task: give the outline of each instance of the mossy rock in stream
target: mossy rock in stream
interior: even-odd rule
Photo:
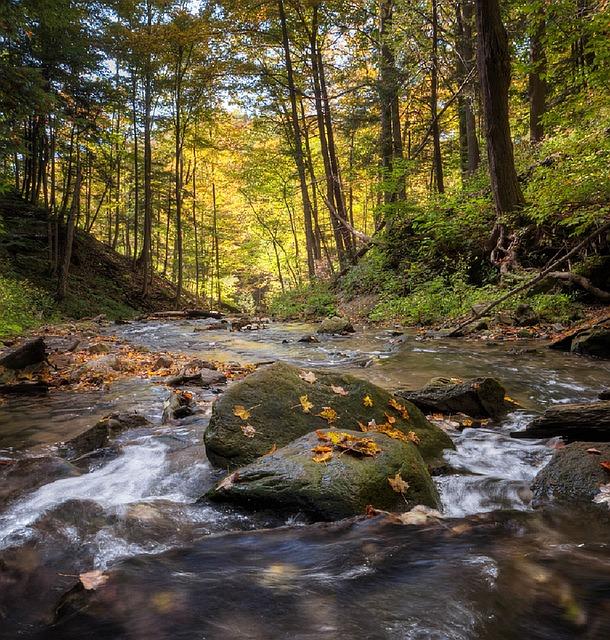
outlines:
[[[438,507],[438,496],[425,463],[416,445],[392,438],[380,433],[346,432],[350,437],[371,439],[380,449],[375,456],[359,456],[347,451],[336,450],[327,462],[314,462],[314,447],[327,444],[317,433],[310,433],[236,471],[219,483],[217,487],[208,493],[207,497],[215,501],[229,502],[256,507],[262,506],[291,512],[302,511],[321,520],[333,520],[365,513],[368,504],[380,509],[407,510],[418,504]],[[402,493],[395,491],[388,481],[397,475],[408,484]],[[336,430],[324,429],[318,433],[327,434]]]
[[[413,430],[420,440],[419,451],[426,462],[433,465],[439,461],[443,450],[454,446],[450,438],[439,428],[429,422],[413,404],[400,400],[405,409],[406,419],[388,403],[394,397],[382,388],[350,375],[323,371],[314,371],[311,383],[300,377],[310,372],[279,362],[261,368],[241,381],[232,385],[214,405],[210,422],[204,437],[208,458],[214,466],[230,469],[249,464],[275,447],[282,447],[300,436],[328,426],[341,431],[359,429],[359,422],[367,426],[373,419],[378,425],[387,422],[386,413],[396,420],[392,426],[406,434]],[[332,408],[337,415],[332,424],[319,415],[326,406]],[[234,413],[242,406],[250,414],[245,420]],[[307,413],[300,400],[305,395],[312,406]]]

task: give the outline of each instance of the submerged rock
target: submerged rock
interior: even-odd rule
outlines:
[[[324,334],[343,334],[352,333],[355,331],[353,326],[350,321],[346,318],[335,316],[333,317],[324,319],[317,330],[317,333]]]
[[[204,368],[199,371],[194,373],[181,373],[175,376],[168,377],[165,381],[167,385],[175,387],[183,385],[192,385],[204,387],[208,387],[219,384],[223,384],[227,382],[226,375],[222,372],[207,368]]]
[[[610,359],[610,327],[605,327],[595,328],[577,335],[572,341],[571,346],[571,351],[578,354],[599,357],[599,358]]]
[[[181,419],[191,415],[194,413],[194,400],[192,394],[184,391],[176,390],[175,389],[165,401],[163,406],[162,423],[165,424],[174,419]]]
[[[436,413],[462,413],[475,418],[482,418],[489,417],[497,419],[505,415],[511,407],[505,399],[505,390],[494,378],[476,378],[464,381],[448,378],[440,377],[432,379],[423,389],[415,391],[404,391],[398,392],[399,396],[408,400],[425,412]]]
[[[540,416],[531,421],[524,431],[515,432],[510,435],[517,438],[532,439],[562,437],[568,442],[593,440],[606,442],[610,441],[610,400],[590,403],[579,403],[558,405],[548,409]]]
[[[43,362],[46,358],[46,345],[42,337],[30,340],[0,357],[0,367],[4,367],[13,370],[17,370]]]
[[[554,454],[550,462],[538,473],[532,485],[535,501],[543,501],[552,498],[567,500],[577,500],[591,502],[598,493],[600,485],[610,482],[610,473],[600,463],[610,459],[610,444],[597,442],[577,442],[558,449]]]
[[[307,371],[279,362],[260,369],[230,387],[214,405],[210,422],[204,437],[208,458],[215,467],[232,468],[249,464],[275,447],[282,447],[297,438],[313,431],[330,426],[339,430],[358,430],[360,422],[365,428],[372,421],[380,426],[391,419],[393,427],[406,434],[413,430],[420,440],[420,451],[426,462],[432,463],[440,458],[443,449],[455,447],[450,438],[439,428],[431,424],[415,406],[408,402],[393,400],[398,406],[403,405],[403,411],[390,406],[393,396],[379,387],[357,377],[331,372]]]
[[[80,434],[67,441],[62,445],[61,449],[65,458],[72,460],[91,452],[106,447],[114,437],[129,429],[145,426],[150,423],[145,417],[137,413],[121,414],[115,413],[104,418]]]
[[[0,466],[0,503],[9,502],[37,489],[46,484],[61,479],[80,475],[79,470],[64,459],[52,456],[25,458],[16,460],[4,461]]]
[[[378,446],[379,452],[372,456],[353,455],[349,450],[338,451],[326,462],[314,461],[316,447],[326,445],[327,441],[319,438],[334,431],[325,429],[304,436],[271,454],[264,456],[250,465],[240,468],[222,481],[207,496],[213,500],[232,502],[254,506],[263,506],[296,511],[302,511],[325,520],[338,519],[364,513],[368,505],[383,509],[407,509],[417,504],[423,504],[433,507],[438,506],[438,496],[425,464],[416,445],[391,438],[381,433],[343,432],[354,438],[366,438]],[[408,485],[402,485],[404,493],[394,490],[389,482],[397,475]]]

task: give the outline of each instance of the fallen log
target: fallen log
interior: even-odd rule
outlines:
[[[173,310],[154,312],[146,315],[147,318],[158,319],[176,319],[181,318],[215,319],[219,320],[223,317],[222,313],[215,311],[192,309],[181,310]]]
[[[576,284],[590,293],[595,297],[606,302],[610,302],[610,292],[605,291],[593,285],[589,279],[581,275],[570,272],[550,272],[548,277]]]

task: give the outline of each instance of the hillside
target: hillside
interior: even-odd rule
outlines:
[[[79,319],[104,314],[113,319],[132,317],[142,312],[175,308],[175,287],[170,281],[155,275],[148,298],[142,299],[142,275],[133,270],[131,261],[80,229],[76,229],[74,242],[68,292],[64,301],[56,302],[54,298],[57,284],[56,276],[50,273],[48,257],[48,215],[46,210],[29,205],[15,197],[4,197],[0,202],[0,304],[2,315],[0,322],[0,337],[17,333],[44,321],[68,318]]]

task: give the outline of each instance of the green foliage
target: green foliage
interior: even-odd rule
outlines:
[[[319,282],[312,285],[286,291],[275,296],[270,303],[270,313],[279,320],[297,318],[303,319],[325,317],[336,315],[336,301],[335,296],[326,283]]]
[[[35,286],[27,280],[19,279],[10,273],[0,274],[0,338],[4,338],[19,334],[25,330],[33,328],[39,325],[46,319],[52,316],[53,300],[45,291]]]
[[[598,114],[599,120],[588,128],[582,126],[559,130],[538,149],[534,161],[539,161],[527,183],[524,195],[530,204],[525,213],[538,225],[558,225],[566,228],[570,235],[578,235],[587,231],[593,223],[599,222],[610,213],[610,176],[607,169],[610,164],[610,136],[604,123],[604,118]]]
[[[341,282],[341,290],[350,299],[359,295],[374,294],[399,294],[404,287],[397,273],[390,269],[385,255],[381,250],[374,248],[365,255],[345,276]]]
[[[563,293],[543,293],[534,295],[527,299],[527,302],[540,317],[544,321],[566,323],[579,318],[579,308],[569,294]]]

